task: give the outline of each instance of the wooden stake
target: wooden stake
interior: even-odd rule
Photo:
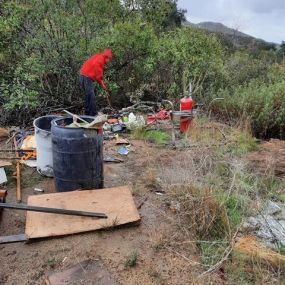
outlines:
[[[16,162],[16,176],[17,180],[16,191],[16,199],[19,204],[21,201],[21,181],[20,168],[19,153],[17,151],[17,143],[15,137],[14,139],[14,145],[16,152],[16,157],[18,158]]]

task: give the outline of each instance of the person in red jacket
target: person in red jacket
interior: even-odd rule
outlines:
[[[106,94],[108,97],[107,88],[103,80],[103,74],[105,65],[112,60],[112,54],[111,50],[107,49],[101,54],[97,53],[92,56],[86,61],[83,64],[80,70],[80,83],[81,87],[84,92],[85,96],[85,115],[96,116],[98,112],[97,111],[96,100],[93,85],[94,80],[106,91]]]

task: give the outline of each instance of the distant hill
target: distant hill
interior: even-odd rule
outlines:
[[[238,36],[245,37],[249,37],[254,38],[251,36],[246,34],[239,31],[235,29],[230,28],[226,26],[221,23],[211,22],[201,22],[196,25],[198,28],[205,29],[211,32],[221,33],[225,34]]]
[[[203,22],[196,24],[192,23],[186,20],[183,24],[185,26],[189,26],[195,28],[202,29],[215,34],[220,38],[222,42],[230,48],[235,49],[247,48],[252,49],[264,49],[266,50],[275,49],[279,46],[274,43],[270,43],[239,31],[235,29],[230,28],[221,23],[213,22]]]

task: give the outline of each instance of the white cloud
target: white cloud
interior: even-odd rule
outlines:
[[[253,36],[274,42],[280,42],[285,39],[285,0],[207,0],[178,0],[178,6],[187,9],[188,11],[186,16],[189,21],[196,23],[204,21],[211,21],[220,22],[232,28],[237,28],[241,31],[249,34]]]

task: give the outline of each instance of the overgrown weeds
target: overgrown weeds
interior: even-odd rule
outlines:
[[[243,155],[257,149],[257,143],[247,130],[229,128],[222,131],[226,139],[224,144],[218,147],[214,146],[209,147],[203,143],[199,149],[190,149],[170,159],[169,164],[159,165],[157,173],[162,182],[161,187],[167,193],[165,200],[167,205],[178,205],[175,209],[178,230],[185,236],[193,236],[196,241],[196,246],[200,253],[202,263],[206,269],[222,267],[228,269],[231,265],[231,255],[231,250],[234,238],[238,232],[244,219],[259,212],[263,204],[269,199],[282,200],[282,190],[284,193],[284,181],[272,176],[262,176],[255,173],[248,167]],[[274,283],[274,271],[271,276],[267,270],[268,275],[262,275],[264,269],[254,264],[251,268],[256,271],[251,274],[244,273],[241,279],[246,283],[233,283],[237,284],[262,284],[258,281],[268,278]],[[246,268],[234,270],[232,277],[230,270],[226,273],[229,279],[236,281],[237,276],[242,272],[246,271],[248,264],[240,264]],[[204,137],[206,141],[215,140],[214,136]]]
[[[154,143],[158,145],[166,145],[169,139],[169,135],[163,132],[155,130],[147,130],[147,129],[143,127],[139,127],[132,130],[132,137],[133,139],[144,140]]]
[[[133,251],[128,255],[127,255],[124,261],[124,264],[125,268],[128,268],[136,266],[137,263],[138,253],[137,251]]]

